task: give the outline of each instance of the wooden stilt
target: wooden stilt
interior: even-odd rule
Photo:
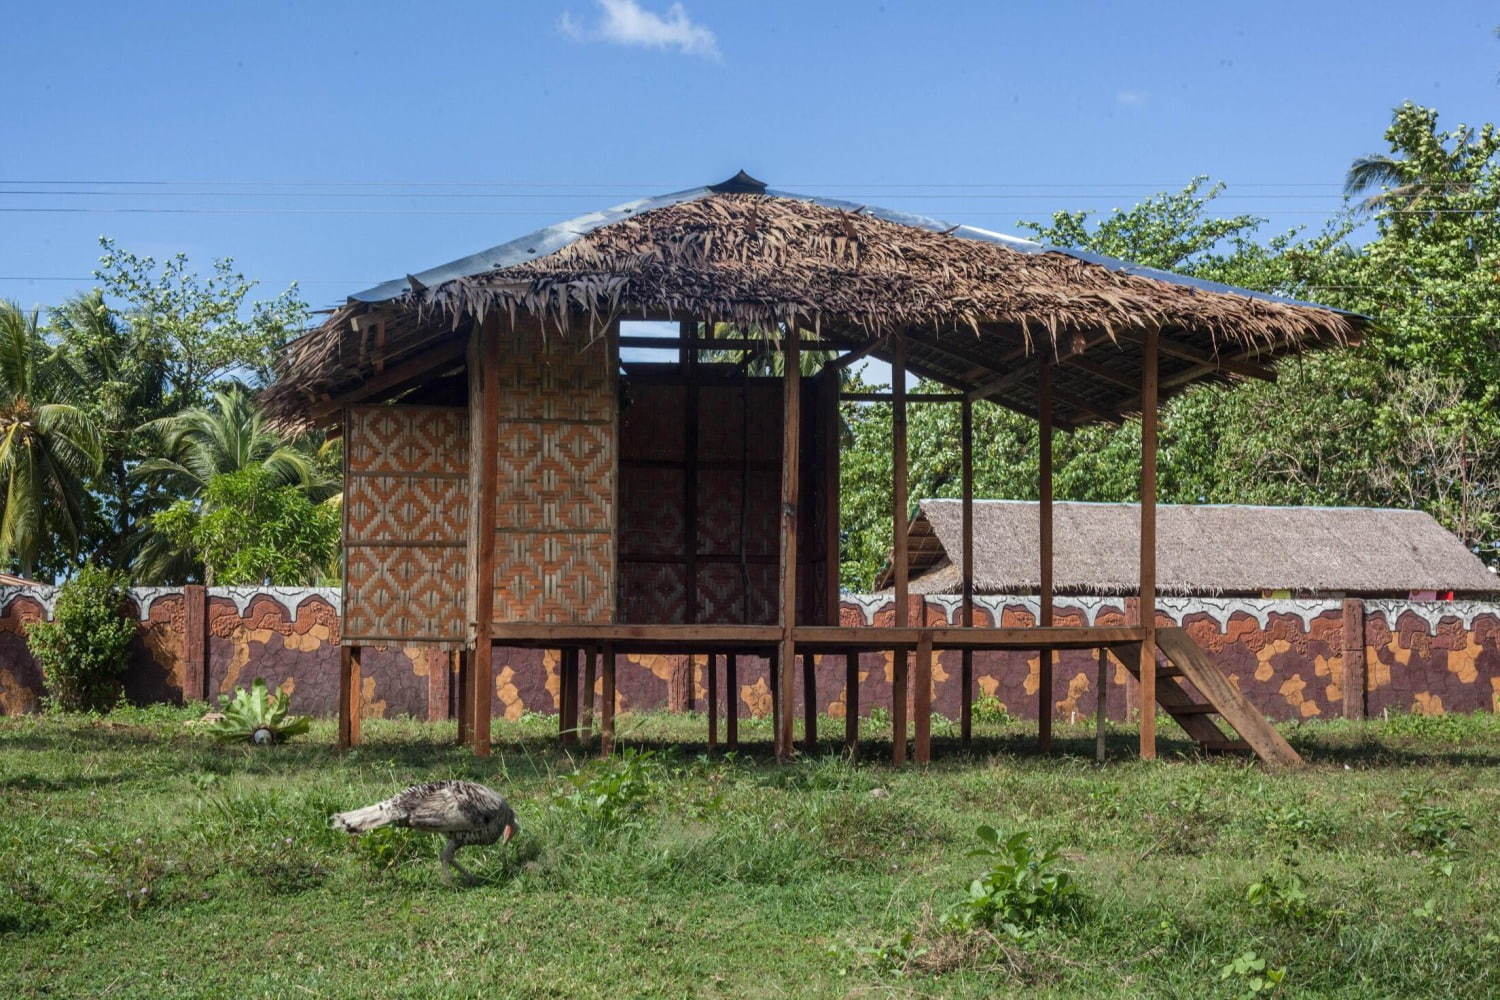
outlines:
[[[845,751],[853,758],[858,757],[859,725],[860,721],[859,664],[859,653],[855,650],[847,650],[845,654],[846,679],[845,696]]]
[[[931,712],[932,690],[932,636],[930,632],[922,632],[916,649],[913,682],[914,686],[913,707],[915,738],[915,761],[919,764],[926,764],[931,762]]]
[[[973,441],[972,402],[966,395],[961,404],[961,453],[962,585],[961,626],[974,627],[973,563]],[[972,737],[972,712],[974,695],[973,650],[966,649],[961,652],[960,705],[961,744],[966,748],[970,746]]]
[[[816,752],[818,739],[817,730],[817,710],[816,669],[814,653],[802,653],[802,678],[804,717],[803,721],[804,737],[803,746],[804,752],[811,754]]]
[[[795,645],[793,635],[798,610],[797,561],[801,419],[800,337],[795,320],[786,323],[783,384],[783,461],[781,482],[779,622],[783,630],[777,665],[779,678],[776,754],[779,761],[790,760],[793,749],[793,706]]]
[[[455,682],[455,702],[457,722],[457,742],[460,747],[468,745],[472,719],[470,707],[471,688],[469,679],[471,659],[471,653],[467,650],[458,650],[457,655],[457,666]]]
[[[490,751],[493,686],[493,658],[495,543],[494,519],[496,506],[498,465],[499,377],[501,337],[500,314],[494,310],[471,336],[468,351],[470,434],[469,489],[469,608],[474,652],[470,672],[471,745],[476,756],[487,756]]]
[[[616,668],[614,647],[612,643],[605,643],[603,647],[601,668],[602,682],[600,705],[600,756],[612,756],[615,740],[616,714]]]
[[[707,656],[706,671],[706,693],[708,728],[708,749],[712,751],[717,748],[718,738],[719,702],[717,662],[718,655],[710,652]]]
[[[585,659],[581,695],[582,700],[580,724],[580,737],[583,742],[591,739],[593,730],[596,680],[596,666],[600,653],[597,645],[585,648],[584,655]]]
[[[579,651],[578,647],[567,647],[561,651],[559,665],[559,724],[560,742],[566,746],[576,745],[578,737],[577,702],[578,696],[578,671]]]
[[[1053,365],[1050,357],[1044,355],[1039,366],[1039,552],[1039,610],[1038,625],[1050,628],[1053,624],[1053,488],[1052,448],[1053,420],[1052,383]],[[1051,749],[1053,713],[1053,649],[1041,649],[1039,654],[1038,705],[1038,744],[1043,753]]]
[[[906,339],[899,335],[893,338],[891,347],[892,437],[893,481],[892,496],[893,558],[895,626],[905,628],[909,623],[907,438]],[[893,681],[891,714],[893,726],[892,761],[899,765],[905,762],[907,733],[907,668],[909,649],[899,648],[893,651]]]
[[[1106,735],[1107,713],[1108,681],[1107,665],[1108,661],[1108,650],[1101,648],[1098,652],[1098,659],[1096,689],[1096,729],[1095,752],[1096,762],[1103,763],[1106,757]]]
[[[1156,470],[1158,370],[1157,362],[1158,332],[1155,327],[1149,327],[1142,338],[1143,362],[1141,396],[1140,575],[1139,622],[1147,631],[1141,647],[1138,675],[1140,691],[1140,757],[1147,760],[1156,758],[1155,706],[1156,642]]]
[[[739,693],[737,663],[737,655],[733,653],[726,654],[725,669],[726,744],[731,749],[736,749],[738,745]]]
[[[767,674],[771,700],[773,731],[773,744],[779,754],[781,727],[781,721],[783,714],[783,706],[780,698],[782,675],[779,667],[781,655],[781,650],[779,645],[768,654]]]
[[[340,687],[338,747],[346,749],[360,744],[360,717],[362,706],[361,647],[345,645],[340,647]]]

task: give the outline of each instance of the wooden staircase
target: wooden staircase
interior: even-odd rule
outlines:
[[[1269,764],[1290,767],[1302,766],[1304,762],[1258,708],[1234,685],[1183,628],[1173,627],[1156,630],[1157,647],[1170,663],[1157,668],[1155,675],[1156,702],[1207,752],[1253,752]],[[1139,675],[1139,644],[1111,647],[1111,651],[1132,673]],[[1206,701],[1195,700],[1182,682],[1188,681]],[[1229,727],[1233,735],[1224,733],[1219,723]]]

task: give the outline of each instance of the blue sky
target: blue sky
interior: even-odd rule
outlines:
[[[1489,3],[1362,4],[865,3],[566,0],[555,3],[37,4],[9,22],[0,155],[0,296],[45,306],[89,285],[100,233],[142,253],[232,256],[267,296],[296,279],[314,306],[332,305],[348,292],[451,259],[591,208],[722,179],[741,167],[779,188],[835,195],[1005,230],[1060,208],[1112,209],[1204,173],[1230,184],[1223,210],[1263,213],[1275,228],[1318,224],[1339,206],[1339,180],[1353,156],[1380,150],[1391,108],[1406,98],[1441,109],[1445,125],[1500,118],[1500,9]]]

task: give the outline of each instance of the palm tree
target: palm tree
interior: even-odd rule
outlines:
[[[244,387],[232,386],[216,391],[209,404],[148,423],[142,430],[158,444],[156,456],[141,462],[131,476],[175,499],[201,497],[213,477],[257,466],[269,472],[272,484],[298,486],[316,503],[331,499],[338,491],[304,441],[285,438],[271,429]],[[158,533],[149,531],[134,560],[135,577],[143,582],[185,579],[199,570],[191,557]]]
[[[27,314],[14,302],[0,302],[0,490],[4,506],[0,513],[0,563],[16,562],[24,576],[33,571],[44,541],[55,535],[67,549],[76,550],[84,517],[85,478],[97,472],[101,463],[101,444],[97,429],[75,402],[83,385],[75,370],[50,350],[39,329],[37,312]]]

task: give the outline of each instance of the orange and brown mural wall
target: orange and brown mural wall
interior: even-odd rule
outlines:
[[[1183,625],[1264,712],[1280,720],[1404,713],[1500,711],[1500,603],[1166,598],[1157,607],[1160,625]],[[132,593],[141,625],[124,686],[133,702],[210,700],[258,677],[292,692],[295,711],[331,715],[336,707],[340,630],[338,591],[312,588],[138,588]],[[367,715],[446,719],[453,711],[449,655],[441,649],[414,647],[367,647],[361,666]],[[45,681],[25,645],[26,626],[51,614],[52,588],[0,588],[0,713],[21,714],[39,709]],[[618,678],[622,710],[704,708],[706,663],[677,656],[636,654],[620,656]],[[499,718],[557,711],[558,653],[500,648],[494,651],[494,714]],[[1019,717],[1035,716],[1039,662],[1034,654],[1008,652],[975,654],[976,696]],[[1097,659],[1092,650],[1059,653],[1052,694],[1057,719],[1086,718],[1094,714]],[[1128,598],[1060,598],[1055,614],[1058,625],[1106,625],[1127,622],[1134,611]],[[1031,626],[1037,617],[1034,597],[978,597],[976,625]],[[771,698],[764,659],[740,657],[738,696],[742,714],[768,714]],[[891,655],[871,653],[861,657],[861,705],[866,711],[885,706],[890,695]],[[959,654],[941,653],[934,662],[934,711],[955,718],[959,708]],[[845,664],[841,655],[818,658],[816,701],[824,711],[842,714]],[[882,624],[895,616],[890,597],[846,595],[840,611],[845,624]],[[1122,719],[1137,706],[1133,681],[1111,661],[1107,707],[1111,716]],[[959,621],[958,598],[929,596],[912,618],[935,626]]]

